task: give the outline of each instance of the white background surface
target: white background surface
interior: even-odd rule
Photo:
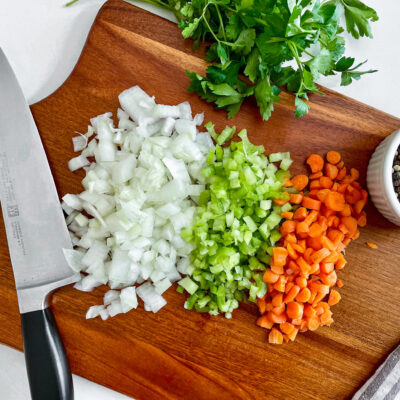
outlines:
[[[72,70],[78,58],[91,25],[97,12],[105,0],[82,0],[68,8],[63,7],[65,0],[0,0],[0,45],[8,57],[15,71],[30,105],[49,95],[63,83]],[[377,74],[363,76],[361,80],[345,88],[337,87],[338,79],[325,80],[321,83],[371,106],[400,117],[400,79],[396,76],[400,71],[400,26],[398,19],[400,8],[399,0],[366,0],[367,4],[373,6],[378,12],[380,20],[373,24],[374,39],[348,40],[347,53],[360,61],[368,59],[367,69],[379,69]],[[22,353],[0,345],[0,400],[29,400],[29,392],[23,357]],[[79,377],[74,376],[75,400],[113,400],[128,398]]]

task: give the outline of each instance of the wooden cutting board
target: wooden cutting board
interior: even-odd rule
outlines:
[[[345,285],[341,290],[342,302],[334,308],[334,326],[299,335],[295,342],[280,346],[268,345],[266,331],[256,326],[257,310],[253,304],[243,305],[234,313],[232,321],[188,311],[183,308],[185,297],[171,289],[166,294],[168,305],[155,315],[144,311],[142,305],[135,311],[104,322],[98,319],[85,321],[85,312],[89,306],[101,303],[105,289],[99,288],[90,293],[81,293],[69,287],[58,290],[52,298],[52,306],[66,347],[73,372],[140,400],[175,399],[269,399],[304,400],[349,399],[400,340],[400,229],[386,221],[370,204],[367,209],[370,224],[361,230],[361,237],[347,249],[348,265],[339,274]],[[90,118],[106,111],[116,112],[118,105],[117,96],[122,90],[138,84],[161,104],[176,104],[189,99],[194,112],[205,112],[206,121],[213,120],[220,129],[227,123],[224,112],[215,110],[196,96],[187,93],[188,80],[184,73],[185,68],[202,73],[205,68],[201,52],[192,52],[190,41],[183,41],[177,25],[117,0],[105,4],[97,18],[76,68],[62,87],[49,97],[31,108],[42,137],[60,196],[81,191],[82,173],[70,173],[66,163],[73,155],[71,141],[74,131],[85,132]],[[268,152],[290,151],[295,161],[293,172],[303,171],[305,157],[312,152],[324,153],[332,149],[340,151],[347,165],[359,169],[364,183],[368,160],[377,144],[400,125],[400,120],[330,91],[324,97],[311,96],[311,113],[306,117],[296,121],[293,114],[293,98],[285,93],[268,123],[263,123],[253,102],[248,102],[230,123],[248,129],[250,138],[256,143],[265,145]],[[22,350],[22,344],[16,294],[3,224],[0,224],[0,342]],[[365,245],[368,240],[379,245],[374,251]]]

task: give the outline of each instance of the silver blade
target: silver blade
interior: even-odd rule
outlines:
[[[0,48],[0,197],[3,215],[21,312],[35,311],[44,307],[44,299],[51,290],[77,280],[77,276],[69,268],[64,258],[62,249],[72,247],[53,179],[40,137],[29,108],[11,67]]]

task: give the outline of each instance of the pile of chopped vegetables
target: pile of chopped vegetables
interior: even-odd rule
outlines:
[[[193,247],[180,237],[181,229],[191,224],[195,210],[195,206],[204,187],[201,169],[205,166],[208,153],[214,146],[209,133],[199,133],[197,127],[203,123],[203,114],[198,114],[193,119],[190,105],[186,102],[175,106],[159,105],[137,86],[120,93],[119,98],[122,109],[118,109],[118,127],[114,128],[111,112],[92,119],[87,134],[73,138],[74,149],[83,153],[69,162],[70,170],[84,167],[87,176],[81,181],[85,190],[78,195],[68,194],[63,197],[62,207],[68,215],[67,220],[75,250],[64,250],[67,261],[74,271],[84,273],[75,287],[80,290],[89,291],[102,284],[108,284],[112,290],[106,293],[103,305],[91,307],[87,315],[88,319],[100,315],[103,319],[137,307],[136,293],[143,301],[146,310],[156,312],[167,303],[161,294],[190,269],[189,255]],[[136,290],[134,284],[142,284]]]
[[[342,281],[337,279],[337,271],[343,269],[346,263],[343,254],[345,247],[359,236],[358,226],[366,226],[366,214],[363,210],[368,196],[357,181],[359,174],[354,168],[348,173],[339,153],[330,150],[326,157],[326,162],[317,154],[312,155],[306,160],[311,169],[311,175],[296,175],[287,185],[300,191],[298,198],[292,198],[293,212],[284,213],[285,220],[279,229],[283,239],[273,248],[270,266],[265,272],[263,279],[268,285],[267,295],[257,301],[261,316],[256,323],[260,326],[269,329],[269,343],[280,344],[284,341],[294,340],[299,331],[315,330],[320,326],[331,325],[333,321],[330,307],[338,303],[341,297],[335,287],[342,287]]]
[[[191,0],[143,0],[149,3],[169,9],[176,15],[184,38],[192,38],[196,49],[203,40],[211,44],[207,51],[206,61],[214,63],[207,68],[206,76],[202,76],[194,72],[186,72],[191,80],[189,91],[198,93],[201,98],[214,104],[216,108],[227,110],[229,119],[236,114],[247,97],[254,96],[263,119],[267,120],[273,111],[274,103],[279,101],[279,87],[283,86],[295,95],[296,117],[304,116],[310,108],[307,102],[309,93],[321,93],[319,87],[315,84],[321,76],[341,74],[341,85],[348,85],[365,74],[376,71],[363,71],[359,69],[365,62],[357,64],[354,58],[343,56],[345,49],[345,40],[342,34],[345,29],[356,39],[364,36],[372,38],[370,22],[378,20],[376,12],[359,0]]]
[[[207,166],[201,171],[205,179],[206,189],[201,193],[194,224],[182,231],[182,237],[195,245],[191,257],[192,265],[191,278],[187,277],[178,284],[190,294],[185,304],[186,308],[215,315],[221,312],[230,319],[232,311],[238,307],[240,301],[248,299],[254,302],[258,298],[263,298],[267,290],[267,285],[262,279],[262,272],[269,261],[268,253],[280,237],[279,224],[282,218],[280,213],[291,210],[291,205],[287,203],[281,207],[273,203],[273,199],[290,199],[283,191],[283,185],[289,177],[288,168],[292,162],[289,153],[270,154],[269,159],[264,155],[264,147],[250,144],[245,129],[238,134],[241,142],[232,141],[230,145],[224,148],[220,146],[235,134],[235,128],[226,128],[217,136],[212,125],[207,124],[208,130],[217,143],[216,147],[210,151],[207,157]],[[272,162],[280,162],[280,169]]]

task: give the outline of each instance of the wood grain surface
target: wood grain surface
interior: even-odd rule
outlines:
[[[295,342],[280,346],[269,345],[266,340],[266,332],[255,325],[257,311],[254,305],[244,304],[234,313],[232,321],[188,311],[183,308],[185,297],[171,289],[166,294],[168,305],[155,315],[144,311],[142,305],[135,311],[104,322],[98,319],[85,321],[85,312],[89,306],[101,303],[105,288],[97,288],[91,293],[82,293],[68,287],[59,290],[52,296],[52,307],[65,343],[73,372],[141,400],[174,399],[236,399],[335,400],[348,399],[400,340],[400,229],[386,221],[371,204],[367,208],[369,225],[362,229],[360,238],[347,249],[348,265],[339,274],[345,285],[341,290],[342,302],[334,308],[334,325],[299,335]],[[215,110],[196,96],[187,93],[188,80],[184,73],[185,68],[202,73],[205,68],[201,52],[192,52],[190,41],[183,41],[176,25],[125,3],[115,0],[105,4],[98,16],[76,68],[62,87],[49,97],[31,108],[42,137],[60,196],[81,191],[82,173],[69,173],[66,162],[73,156],[71,141],[74,131],[85,131],[91,117],[109,111],[116,112],[118,106],[117,95],[123,90],[137,84],[163,104],[177,104],[188,99],[195,113],[205,111],[205,121],[213,120],[220,129],[227,123],[224,112]],[[326,89],[326,96],[311,96],[311,114],[299,120],[294,119],[292,96],[283,93],[281,102],[268,123],[262,122],[254,103],[249,100],[231,123],[248,130],[251,140],[265,146],[268,152],[290,151],[295,161],[292,172],[303,171],[305,157],[312,152],[324,153],[332,149],[340,151],[347,165],[359,169],[364,183],[368,160],[377,144],[400,125],[400,120]],[[22,344],[16,294],[3,224],[0,225],[0,341],[21,350]],[[374,251],[365,245],[368,240],[379,245]]]

